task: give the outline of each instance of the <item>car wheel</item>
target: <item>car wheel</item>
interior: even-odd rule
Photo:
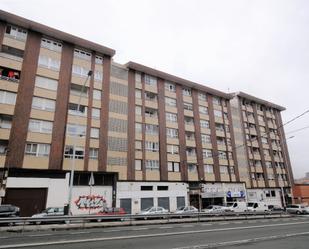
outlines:
[[[97,219],[97,222],[102,222],[102,219]]]
[[[36,221],[35,224],[37,225],[39,225],[43,222],[39,221]]]
[[[297,215],[300,215],[301,213],[298,209],[296,212]]]

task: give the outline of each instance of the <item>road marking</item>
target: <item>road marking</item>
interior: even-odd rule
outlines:
[[[256,223],[258,221],[248,221],[248,223]]]
[[[69,233],[72,235],[77,234],[87,234],[91,232],[84,231],[80,231],[78,232],[73,232]]]
[[[16,244],[6,245],[0,245],[0,249],[17,248],[22,248],[39,246],[56,245],[60,245],[89,242],[108,241],[126,239],[132,239],[143,238],[158,237],[188,234],[204,233],[211,232],[225,231],[236,230],[243,230],[257,228],[273,227],[280,226],[298,225],[305,224],[309,224],[309,220],[305,222],[294,222],[288,223],[270,224],[266,224],[254,226],[246,226],[240,227],[224,228],[210,229],[198,230],[184,231],[180,232],[160,233],[145,234],[126,236],[119,236],[104,238],[100,237],[83,239],[69,240],[64,240],[50,241],[31,243]],[[304,233],[300,233],[296,235],[305,235],[309,234],[309,232]],[[288,236],[295,236],[295,234],[285,235]]]
[[[242,224],[244,222],[242,221],[236,221],[232,223],[236,224]]]
[[[214,224],[211,223],[205,223],[201,224],[201,226],[210,226]]]
[[[183,225],[180,227],[185,228],[194,227],[194,225]]]
[[[298,236],[307,235],[309,234],[309,232],[301,232],[299,233],[288,234],[280,235],[276,235],[264,237],[260,237],[249,239],[242,240],[230,241],[219,242],[207,244],[190,246],[186,247],[182,247],[172,248],[175,249],[183,249],[202,248],[214,248],[230,246],[235,245],[248,244],[248,243],[264,241],[270,240],[277,239],[292,237]]]
[[[223,223],[219,223],[219,225],[223,225],[232,224],[229,222],[221,222]]]
[[[38,237],[49,236],[53,234],[33,234],[31,235],[26,235],[29,237]]]
[[[174,227],[170,226],[161,226],[163,227],[159,227],[159,229],[172,229]]]
[[[10,237],[8,237],[0,237],[0,239],[6,239]]]

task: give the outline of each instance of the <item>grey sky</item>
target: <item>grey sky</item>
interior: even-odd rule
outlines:
[[[102,0],[74,1],[55,0],[51,1],[33,0],[0,0],[0,8],[13,13],[112,48],[116,50],[115,62],[124,63],[130,60],[227,92],[242,91],[286,107],[282,115],[285,122],[309,109],[309,2],[297,0],[224,0],[208,1],[154,0],[106,1]],[[302,177],[309,169],[309,128],[296,133],[294,139],[287,139],[295,178]],[[309,125],[309,114],[284,127],[287,132]]]

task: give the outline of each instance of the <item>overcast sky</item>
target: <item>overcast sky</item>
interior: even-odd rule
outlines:
[[[0,0],[0,9],[7,11],[98,43],[116,50],[115,61],[121,63],[133,61],[206,85],[225,92],[242,91],[286,107],[288,109],[282,113],[283,121],[288,121],[309,109],[309,1],[303,0],[218,0],[214,1],[148,0],[109,0],[68,1],[62,0]],[[284,127],[288,137],[295,135],[292,139],[287,140],[295,178],[302,177],[305,172],[309,172],[309,128],[289,135],[288,132],[309,126],[309,113]]]

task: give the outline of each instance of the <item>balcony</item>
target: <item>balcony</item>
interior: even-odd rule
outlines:
[[[21,71],[10,68],[0,66],[0,79],[3,80],[14,82],[18,83],[20,79],[20,72]]]

